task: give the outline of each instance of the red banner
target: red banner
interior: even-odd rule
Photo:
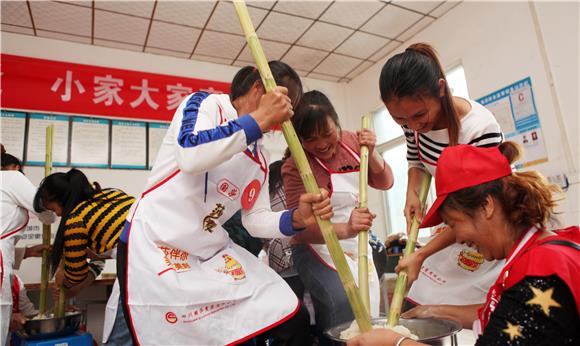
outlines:
[[[1,54],[1,107],[5,109],[15,109],[54,113],[80,114],[149,120],[170,121],[175,110],[183,99],[190,93],[201,90],[213,93],[228,93],[230,88],[229,83],[118,69]]]

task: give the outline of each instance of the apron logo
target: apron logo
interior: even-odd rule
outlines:
[[[216,271],[229,275],[235,280],[240,280],[245,279],[246,275],[244,270],[240,263],[228,254],[223,254],[222,257],[224,259],[225,265],[223,268],[216,269]]]
[[[222,216],[225,209],[224,205],[218,202],[210,214],[204,217],[203,222],[203,227],[204,231],[206,231],[210,233],[212,233],[217,225],[217,223],[213,219],[217,219]]]
[[[261,187],[259,180],[254,179],[244,190],[242,194],[242,199],[241,203],[244,210],[250,210],[254,205],[256,201],[260,191]]]
[[[477,270],[484,261],[484,256],[479,253],[475,251],[464,249],[459,253],[457,261],[457,265],[462,268],[469,271],[473,272]]]
[[[171,312],[167,312],[165,315],[165,318],[168,323],[174,324],[176,323],[178,319],[175,313]]]
[[[164,271],[171,269],[175,270],[177,272],[187,271],[191,269],[191,265],[187,262],[189,257],[189,253],[180,249],[172,248],[165,246],[159,246],[159,248],[163,253],[163,259],[168,268]]]
[[[223,179],[218,182],[217,187],[217,191],[221,194],[225,196],[232,201],[237,199],[238,198],[240,193],[240,189],[235,185],[228,180],[227,179]]]
[[[182,323],[194,323],[207,317],[214,314],[226,309],[230,308],[236,305],[236,301],[226,301],[217,303],[213,303],[209,305],[204,305],[197,307],[192,310],[181,315]]]

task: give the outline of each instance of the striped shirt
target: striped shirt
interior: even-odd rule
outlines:
[[[101,254],[112,249],[116,248],[120,234],[122,230],[129,210],[135,199],[120,190],[114,189],[104,189],[95,195],[93,199],[79,203],[71,213],[66,221],[64,232],[64,257],[65,275],[68,281],[74,284],[82,282],[87,276],[89,269],[86,248],[88,247],[96,253]]]
[[[410,168],[414,167],[428,170],[434,177],[436,169],[436,164],[441,153],[449,144],[449,129],[433,130],[427,133],[417,133],[403,125],[403,129],[406,140],[407,150],[407,160]],[[502,143],[504,138],[499,125],[492,113],[480,104],[469,99],[472,109],[461,119],[458,140],[458,144],[466,144],[484,147],[496,146]]]

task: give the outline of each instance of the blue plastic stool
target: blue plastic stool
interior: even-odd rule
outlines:
[[[29,340],[21,338],[15,334],[12,335],[12,345],[17,346],[83,346],[93,346],[93,338],[91,334],[87,332],[81,332],[79,331],[69,335],[55,338],[45,339],[39,339]]]

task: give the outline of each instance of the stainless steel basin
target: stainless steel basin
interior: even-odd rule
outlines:
[[[41,319],[33,319],[26,322],[21,330],[17,331],[18,335],[24,338],[29,339],[52,338],[67,335],[77,331],[82,320],[82,312],[67,312],[64,317],[58,318],[52,317]]]
[[[419,337],[419,341],[431,345],[457,345],[456,335],[462,328],[460,324],[454,321],[441,319],[400,319],[399,324],[409,329],[411,332]],[[346,340],[340,339],[340,333],[346,329],[351,325],[351,321],[329,329],[324,333],[333,340],[346,343]],[[372,320],[372,324],[385,324],[387,320],[386,318],[377,318]]]

